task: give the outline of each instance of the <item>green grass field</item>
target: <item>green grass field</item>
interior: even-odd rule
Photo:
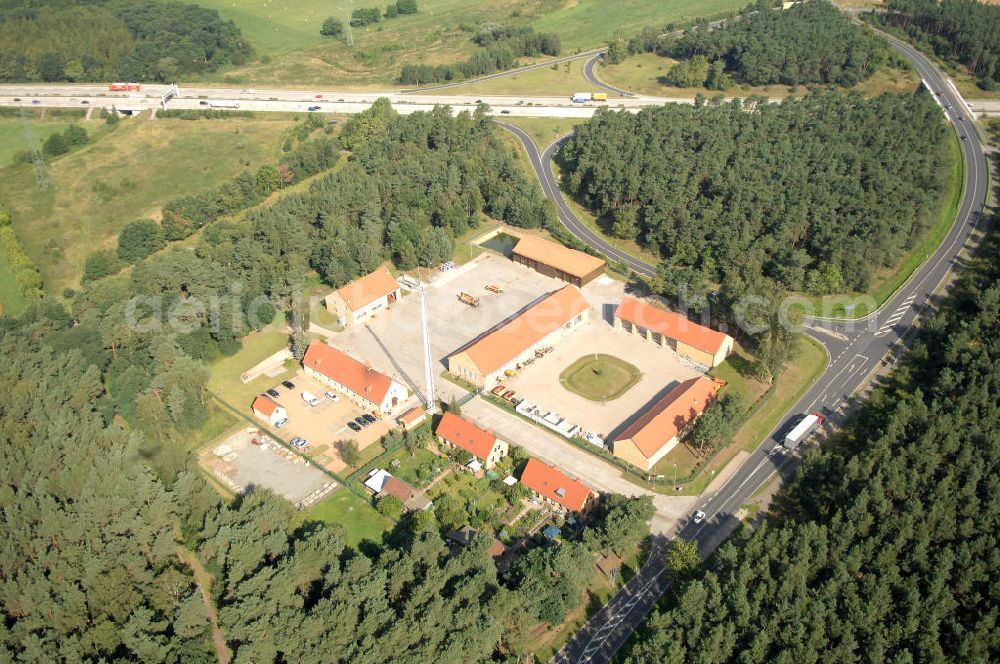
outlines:
[[[288,335],[282,332],[273,331],[252,333],[244,338],[241,350],[231,356],[221,358],[211,365],[207,388],[222,400],[239,412],[250,414],[250,406],[255,396],[294,374],[296,368],[292,366],[282,374],[273,378],[261,376],[245,384],[240,379],[241,374],[273,354],[287,347],[289,340]]]
[[[662,27],[668,23],[685,21],[700,17],[708,17],[739,9],[747,4],[742,0],[663,0],[659,1],[639,0],[577,0],[561,3],[561,8],[547,13],[531,23],[538,31],[554,31],[560,35],[563,48],[566,52],[602,45],[614,37],[616,31],[623,31],[627,36],[638,32],[645,26]]]
[[[55,188],[43,190],[37,185],[33,165],[21,164],[0,170],[0,200],[8,207],[25,250],[41,270],[47,293],[59,295],[66,286],[77,287],[86,254],[95,249],[116,246],[117,232],[127,223],[141,217],[156,217],[162,204],[176,195],[199,192],[247,169],[277,160],[283,133],[291,120],[236,118],[229,120],[198,121],[133,119],[120,123],[116,129],[80,149],[49,163],[48,171]],[[103,122],[82,122],[88,133],[97,135],[105,130]]]
[[[560,382],[565,388],[590,400],[601,402],[609,401],[619,398],[640,380],[642,374],[637,367],[619,358],[604,354],[595,354],[582,357],[575,361],[560,374]]]
[[[209,80],[234,84],[273,85],[302,84],[348,86],[361,89],[383,88],[396,82],[401,66],[408,63],[447,64],[463,60],[479,49],[472,42],[470,28],[485,22],[530,25],[541,31],[553,31],[560,35],[564,54],[602,45],[612,38],[617,29],[633,34],[646,25],[661,26],[667,23],[734,10],[746,3],[742,0],[670,0],[666,2],[585,0],[420,0],[418,14],[382,20],[376,24],[352,30],[353,46],[344,38],[326,38],[318,33],[325,17],[337,17],[346,24],[351,9],[366,6],[352,0],[335,0],[325,3],[314,0],[203,0],[200,5],[218,10],[221,16],[234,20],[262,57],[259,61],[210,76]]]
[[[365,500],[347,488],[340,487],[327,497],[299,515],[293,525],[297,525],[306,521],[318,521],[329,524],[336,524],[342,527],[346,544],[353,547],[365,540],[381,543],[383,534],[394,526],[394,522],[378,512]]]
[[[11,164],[16,153],[30,148],[32,143],[21,122],[15,119],[0,119],[0,167],[5,167]],[[34,138],[33,146],[40,148],[42,143],[52,134],[62,131],[71,124],[63,121],[52,122],[38,121],[30,121],[30,131]]]
[[[449,95],[485,95],[537,96],[564,97],[568,99],[574,92],[591,90],[594,86],[584,78],[582,70],[585,60],[581,59],[527,71],[522,73],[437,91],[436,94]]]

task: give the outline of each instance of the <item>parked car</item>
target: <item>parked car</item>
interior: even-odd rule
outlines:
[[[368,427],[369,423],[363,416],[359,416],[355,418],[354,422],[363,427]]]
[[[280,394],[276,389],[272,388],[271,388],[267,390],[266,389],[266,394],[272,397],[276,398],[280,396]]]
[[[362,416],[367,423],[372,424],[376,422],[378,420],[372,415],[367,413]]]
[[[356,432],[360,432],[363,428],[357,424],[357,423],[353,421],[348,421],[347,425],[352,431]]]
[[[339,401],[339,396],[336,394],[329,391],[325,391],[327,392],[324,392],[324,396],[329,400],[333,402],[335,402]]]
[[[287,425],[288,421],[288,418],[283,418],[274,424],[275,428],[280,429]]]
[[[705,519],[706,515],[702,510],[698,510],[692,515],[692,520],[694,524],[699,524]]]
[[[295,389],[295,384],[288,380],[286,380],[281,383],[285,388],[290,389]]]
[[[290,442],[291,446],[297,449],[302,449],[308,446],[308,442],[306,439],[299,437],[294,437]]]

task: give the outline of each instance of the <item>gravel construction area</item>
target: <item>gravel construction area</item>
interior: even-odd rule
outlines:
[[[327,475],[311,465],[303,458],[281,446],[259,429],[249,428],[237,433],[202,453],[200,460],[201,465],[232,491],[238,494],[248,493],[256,487],[265,487],[286,498],[298,508],[304,508],[319,500],[337,487],[337,483]]]

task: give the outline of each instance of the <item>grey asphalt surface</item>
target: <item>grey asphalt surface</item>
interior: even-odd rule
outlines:
[[[701,555],[706,558],[741,524],[736,514],[741,505],[776,473],[788,476],[798,464],[798,457],[784,453],[778,443],[779,434],[795,414],[820,411],[828,416],[838,412],[884,361],[890,361],[912,338],[917,320],[933,303],[932,298],[952,269],[961,265],[963,251],[981,219],[988,193],[988,168],[979,134],[971,124],[967,106],[927,58],[905,43],[890,38],[893,47],[910,60],[942,104],[952,106],[942,110],[959,135],[967,137],[959,141],[965,166],[965,191],[954,225],[934,253],[880,309],[861,320],[846,321],[807,318],[804,331],[825,347],[830,361],[823,374],[719,491],[705,499],[699,508],[708,516],[699,524],[687,523],[676,535],[696,542]],[[668,586],[661,555],[652,555],[639,574],[621,589],[555,656],[552,662],[606,664],[646,616]],[[550,144],[541,154],[528,135],[513,125],[500,123],[522,141],[545,194],[556,203],[559,220],[582,241],[614,260],[647,277],[655,272],[653,267],[613,247],[579,220],[567,206],[548,164],[566,136]],[[655,553],[662,553],[663,541],[656,541]]]

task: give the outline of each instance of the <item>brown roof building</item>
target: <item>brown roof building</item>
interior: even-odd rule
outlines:
[[[483,334],[470,344],[447,358],[449,372],[485,389],[491,389],[506,370],[513,369],[520,363],[534,355],[535,349],[556,343],[589,318],[590,308],[579,289],[573,285],[567,285],[543,298],[495,328]]]
[[[406,482],[394,476],[389,475],[383,482],[381,491],[375,495],[377,500],[387,495],[391,495],[399,499],[403,504],[407,511],[419,511],[428,509],[432,504],[431,502],[423,492],[413,487]]]
[[[380,372],[339,350],[320,341],[311,342],[302,361],[306,374],[339,391],[366,409],[388,413],[407,397],[406,387],[385,374]]]
[[[387,267],[382,267],[333,291],[325,299],[326,308],[337,317],[341,324],[347,326],[363,322],[379,311],[386,309],[396,302],[400,295],[400,286]]]
[[[554,467],[550,466],[535,458],[529,458],[520,479],[522,483],[542,498],[555,503],[573,512],[583,512],[588,509],[592,498],[596,495],[592,490],[580,481],[572,479]]]
[[[698,324],[678,314],[645,303],[629,296],[624,296],[614,315],[614,326],[637,335],[660,346],[671,348],[681,355],[703,366],[713,367],[721,363],[733,349],[734,341],[729,335]]]
[[[699,376],[681,383],[645,412],[620,434],[613,442],[613,453],[633,465],[648,471],[677,444],[686,427],[696,419],[714,399],[718,391],[726,382]]]
[[[446,412],[442,417],[435,432],[438,437],[442,442],[467,451],[481,461],[486,469],[490,469],[508,453],[508,444],[489,432],[482,429],[465,419],[451,412]]]
[[[580,287],[585,285],[603,273],[606,264],[603,259],[566,247],[561,244],[545,240],[534,236],[523,235],[512,250],[512,260],[551,277],[557,278]]]

